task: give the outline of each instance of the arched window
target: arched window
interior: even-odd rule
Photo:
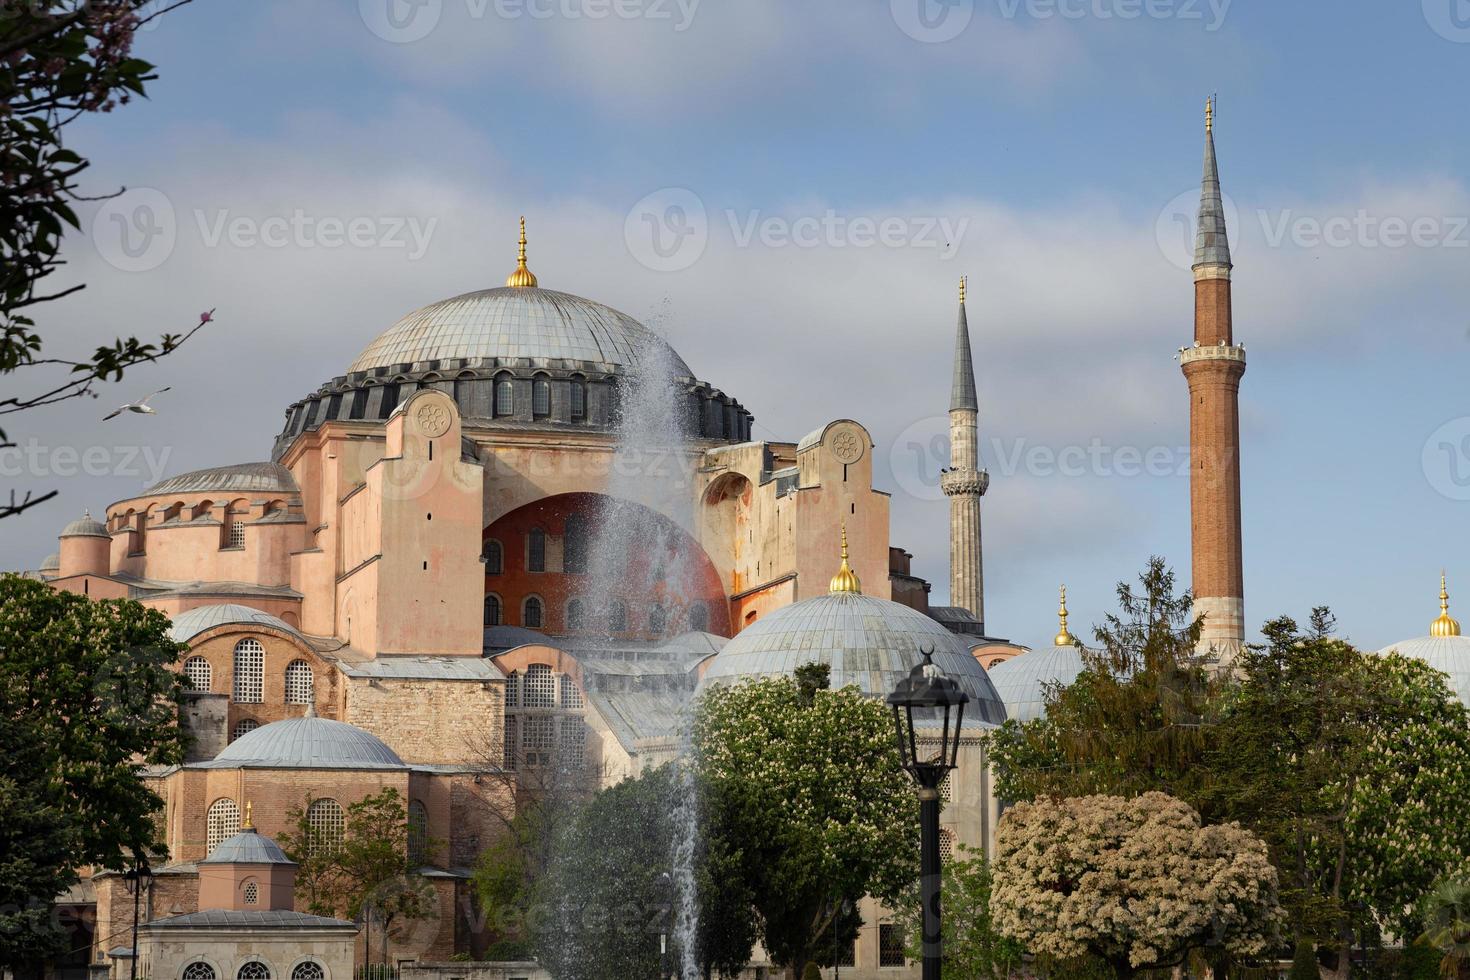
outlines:
[[[428,818],[427,809],[421,801],[413,800],[408,805],[408,856],[410,861],[416,865],[424,863],[427,859],[428,841]]]
[[[237,723],[232,731],[231,741],[237,739],[246,734],[255,730],[260,727],[259,722],[254,719],[244,718]]]
[[[502,606],[500,598],[494,595],[486,595],[484,602],[484,626],[490,627],[502,625]]]
[[[296,965],[292,972],[291,980],[325,980],[325,972],[322,966],[317,962],[308,960]]]
[[[309,849],[312,854],[328,853],[339,847],[344,837],[345,820],[343,808],[336,800],[328,798],[313,800],[307,810],[306,816],[310,834]]]
[[[483,556],[485,560],[486,573],[490,575],[499,575],[503,573],[504,564],[503,555],[503,548],[500,542],[494,539],[486,539],[483,548]]]
[[[287,667],[285,673],[285,701],[290,704],[311,704],[314,700],[314,678],[311,666],[305,660],[294,660]]]
[[[586,733],[585,724],[582,718],[575,716],[561,718],[560,727],[560,762],[565,769],[578,770],[583,768],[585,761]]]
[[[586,628],[585,604],[583,600],[575,598],[568,601],[566,608],[566,628],[571,631],[579,631]]]
[[[245,883],[243,890],[243,902],[247,905],[254,905],[258,904],[259,896],[259,888],[258,883],[254,880],[250,880]]]
[[[271,975],[269,967],[261,961],[253,960],[242,965],[237,972],[237,980],[271,980]]]
[[[534,418],[542,419],[550,416],[550,394],[551,388],[549,378],[544,375],[536,375],[532,382],[532,413]]]
[[[232,798],[221,798],[212,803],[207,812],[207,829],[206,850],[211,854],[222,841],[239,833],[241,828],[240,808]]]
[[[210,690],[212,682],[212,672],[211,667],[207,659],[199,655],[189,657],[185,662],[183,670],[185,676],[194,690],[205,692]]]
[[[540,528],[532,528],[528,535],[527,554],[527,570],[531,572],[546,572],[546,532]]]
[[[667,627],[667,612],[661,604],[656,603],[650,608],[648,620],[649,632],[656,635],[664,633]]]
[[[543,664],[532,664],[527,668],[522,687],[523,706],[527,708],[551,708],[556,706],[556,690],[555,677],[550,666]]]
[[[622,599],[614,599],[610,604],[608,629],[614,633],[627,631],[628,627],[627,605]]]
[[[560,687],[562,707],[568,709],[580,709],[585,705],[582,693],[571,675],[563,674],[560,678]]]
[[[522,625],[531,629],[539,629],[543,627],[544,611],[543,601],[538,597],[532,596],[525,600],[523,608]]]
[[[953,831],[946,829],[941,829],[939,837],[941,856],[944,861],[948,861],[953,859],[955,850],[955,835]]]
[[[234,663],[233,700],[237,703],[261,703],[263,696],[263,677],[264,649],[260,642],[253,638],[247,638],[240,641],[234,648]]]
[[[570,416],[572,421],[585,421],[587,413],[587,389],[585,380],[579,376],[574,376],[570,385]]]
[[[588,538],[586,518],[579,514],[574,514],[567,517],[565,522],[563,542],[563,571],[567,573],[580,574],[586,571],[588,552]]]
[[[697,632],[707,632],[709,627],[709,607],[702,601],[697,601],[690,605],[688,616],[689,622],[689,630]]]
[[[494,415],[498,418],[513,415],[514,395],[513,383],[510,374],[501,374],[496,376],[494,384]]]
[[[186,966],[181,975],[181,980],[217,980],[216,972],[211,965],[203,961],[195,961]]]

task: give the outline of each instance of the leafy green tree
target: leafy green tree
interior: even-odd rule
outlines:
[[[10,574],[0,578],[0,772],[0,968],[16,968],[41,961],[65,940],[50,915],[53,899],[77,880],[80,867],[121,868],[165,850],[155,823],[162,803],[142,776],[141,765],[178,765],[184,758],[185,737],[178,724],[183,682],[171,666],[184,648],[171,639],[168,617],[128,600],[95,601]]]
[[[802,679],[772,678],[708,690],[697,703],[693,725],[693,753],[702,788],[719,810],[726,840],[738,843],[740,882],[753,900],[763,946],[794,980],[813,960],[820,962],[830,947],[832,924],[867,894],[896,905],[918,874],[918,800],[899,763],[890,714],[886,706],[852,688],[825,690],[825,679],[804,672]]]
[[[1156,556],[1139,577],[1138,588],[1120,582],[1117,591],[1120,609],[1095,631],[1099,649],[1084,653],[1085,669],[1071,686],[1047,691],[1045,717],[1026,724],[1008,722],[991,737],[990,757],[995,768],[998,796],[1011,801],[1028,801],[1044,795],[1074,796],[1101,793],[1129,795],[1155,790],[1192,800],[1203,773],[1200,765],[1209,744],[1208,730],[1211,701],[1221,681],[1215,669],[1196,654],[1201,625],[1191,617],[1192,596],[1175,594],[1175,574]]]
[[[145,23],[191,0],[174,0],[161,6],[150,0],[30,0],[0,4],[0,191],[0,376],[40,371],[47,376],[24,394],[0,398],[0,416],[93,394],[97,383],[121,378],[126,368],[167,355],[192,335],[165,335],[154,344],[123,337],[88,354],[63,354],[45,350],[34,317],[34,308],[82,289],[80,284],[50,290],[48,280],[65,264],[59,255],[64,232],[81,227],[72,205],[83,199],[78,182],[90,164],[65,144],[64,131],[72,122],[125,105],[155,77],[152,65],[131,55],[134,36]],[[13,489],[0,508],[0,518],[11,516],[54,496],[56,491],[18,497]],[[0,449],[14,444],[0,427]]]
[[[286,854],[299,864],[297,886],[312,913],[344,916],[357,920],[370,910],[374,921],[381,925],[382,954],[385,959],[395,923],[424,919],[436,913],[435,895],[417,871],[423,864],[432,862],[441,842],[427,838],[411,850],[409,818],[405,802],[395,787],[388,787],[347,807],[341,841],[325,839],[312,825],[308,813],[312,800],[287,812],[295,828],[281,835],[280,843]]]
[[[992,888],[992,871],[983,854],[962,847],[943,867],[942,904],[943,973],[954,980],[995,980],[1006,977],[1020,968],[1025,950],[1021,945],[996,931],[990,907]],[[916,893],[907,904],[903,923],[905,936],[910,937],[908,955],[914,961],[922,958],[922,907]]]
[[[1427,928],[1418,941],[1436,950],[1441,955],[1440,974],[1447,980],[1457,980],[1470,965],[1470,882],[1462,880],[1440,881],[1425,899],[1423,913]]]
[[[1296,944],[1292,964],[1288,976],[1288,980],[1320,980],[1320,973],[1314,947],[1310,940],[1298,940]]]

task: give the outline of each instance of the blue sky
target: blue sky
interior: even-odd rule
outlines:
[[[113,461],[146,446],[167,473],[266,456],[285,406],[336,373],[376,334],[413,307],[502,280],[512,264],[516,215],[530,219],[532,265],[545,285],[593,297],[657,324],[699,375],[745,401],[766,438],[794,439],[830,418],[852,416],[875,434],[881,484],[894,492],[894,542],[911,550],[940,602],[946,593],[945,504],[926,489],[938,461],[913,450],[943,428],[957,277],[969,274],[986,461],[994,477],[984,511],[990,628],[1028,644],[1050,642],[1057,584],[1068,583],[1075,625],[1087,628],[1112,605],[1113,584],[1162,553],[1188,578],[1188,481],[1174,472],[1127,476],[1128,453],[1175,452],[1187,437],[1185,386],[1172,353],[1191,338],[1192,287],[1179,229],[1197,199],[1205,95],[1219,92],[1218,147],[1236,249],[1236,333],[1251,353],[1243,395],[1248,620],[1332,604],[1350,638],[1374,648],[1427,630],[1441,566],[1470,598],[1464,533],[1470,484],[1470,413],[1463,382],[1470,342],[1470,214],[1462,83],[1470,66],[1470,2],[1263,0],[810,0],[424,0],[196,1],[141,37],[140,52],[161,68],[150,99],[77,130],[76,145],[96,160],[91,189],[158,193],[174,224],[169,247],[130,265],[107,239],[107,214],[68,245],[73,274],[90,288],[50,312],[52,336],[80,346],[120,333],[175,329],[214,306],[220,322],[169,363],[137,372],[101,406],[171,383],[158,417],[99,428],[97,405],[69,405],[26,422],[51,464],[22,476],[63,490],[59,499],[0,530],[3,565],[34,566],[66,519],[138,490],[150,474],[118,463],[99,476],[63,475],[54,448],[105,446]],[[670,201],[700,209],[703,248],[662,261],[639,237],[645,213],[667,218]],[[371,225],[365,245],[337,247],[308,230],[268,245],[248,232],[292,213]],[[1044,462],[1071,447],[1101,447],[1075,475]],[[865,242],[863,223],[901,228],[888,245]],[[424,232],[419,246],[391,232],[405,222]],[[812,244],[788,234],[826,224]]]

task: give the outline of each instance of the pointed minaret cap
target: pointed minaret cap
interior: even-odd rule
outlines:
[[[527,243],[525,219],[523,215],[520,219],[520,234],[518,246],[518,260],[516,268],[506,281],[506,286],[514,288],[533,288],[538,286],[538,281],[535,275],[528,269],[526,249]]]
[[[1069,631],[1068,622],[1069,615],[1066,603],[1066,586],[1062,585],[1060,589],[1060,602],[1058,614],[1059,618],[1059,630],[1054,639],[1054,645],[1058,647],[1079,647],[1082,643]]]
[[[960,279],[960,300],[958,318],[950,411],[962,410],[978,411],[978,401],[966,310],[967,276]]]
[[[1212,97],[1206,105],[1206,143],[1200,207],[1197,229],[1194,269],[1198,270],[1204,267],[1219,267],[1228,270],[1233,266],[1229,245],[1227,225],[1213,134],[1214,101]]]
[[[1449,596],[1447,590],[1447,578],[1442,572],[1440,597],[1441,603],[1441,615],[1431,625],[1430,636],[1435,637],[1456,637],[1461,636],[1461,627],[1459,622],[1449,615]]]
[[[861,594],[861,586],[859,578],[849,565],[849,553],[845,520],[842,525],[841,538],[841,564],[837,573],[831,580],[829,590],[830,594]]]

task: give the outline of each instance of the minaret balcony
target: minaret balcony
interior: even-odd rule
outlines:
[[[1199,345],[1179,349],[1179,358],[1182,366],[1201,361],[1224,361],[1235,362],[1243,365],[1246,361],[1246,352],[1243,345],[1227,345],[1222,342],[1216,345]]]
[[[988,472],[984,470],[948,470],[941,474],[941,489],[946,496],[983,496],[988,490],[990,479]]]

